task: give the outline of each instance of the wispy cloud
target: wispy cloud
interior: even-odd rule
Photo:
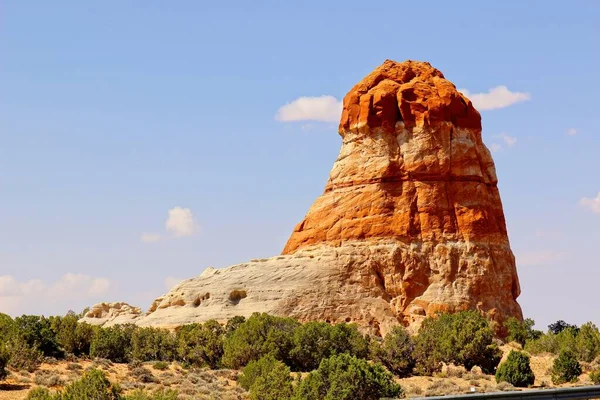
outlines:
[[[507,145],[510,147],[513,147],[517,142],[517,138],[513,136],[511,136],[505,133],[502,133],[498,136],[501,137],[506,144]]]
[[[600,191],[596,197],[597,198],[589,198],[585,197],[581,199],[579,203],[583,206],[589,209],[594,213],[600,214]]]
[[[516,255],[516,262],[518,266],[535,266],[555,263],[564,259],[566,253],[562,252],[550,251],[539,251],[535,252],[528,252],[520,253]]]
[[[329,95],[315,97],[301,97],[279,108],[278,112],[275,116],[276,120],[284,122],[301,121],[338,122],[340,118],[342,109],[342,102],[334,97]]]
[[[517,141],[517,137],[511,136],[505,133],[501,133],[497,135],[492,136],[497,139],[501,139],[508,147],[512,147],[516,145]],[[490,146],[491,151],[495,153],[500,151],[504,148],[503,147],[502,145],[496,142],[492,142]]]
[[[505,86],[499,86],[492,88],[486,93],[472,93],[466,89],[460,89],[458,90],[470,99],[478,110],[491,110],[505,108],[517,103],[530,100],[531,98],[530,93],[524,92],[512,92]]]
[[[143,233],[140,238],[140,241],[146,243],[151,243],[158,242],[161,238],[162,237],[158,234],[148,233]]]
[[[571,136],[575,136],[578,133],[576,129],[574,128],[569,128],[567,131],[567,135]]]
[[[188,208],[174,207],[168,211],[168,216],[165,225],[166,230],[171,233],[176,237],[184,237],[193,235],[196,231],[197,227],[191,210]]]
[[[53,312],[64,313],[76,306],[83,306],[93,299],[98,299],[106,294],[111,287],[110,281],[105,278],[81,274],[67,273],[55,282],[48,283],[38,279],[33,279],[25,281],[19,281],[11,275],[0,275],[0,310],[12,314]]]

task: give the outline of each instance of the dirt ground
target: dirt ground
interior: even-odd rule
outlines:
[[[176,363],[169,364],[167,369],[159,370],[154,368],[154,363],[146,363],[135,367],[125,364],[118,364],[105,360],[93,361],[79,360],[75,362],[64,361],[53,363],[44,363],[34,374],[23,371],[11,371],[10,375],[0,386],[0,400],[20,400],[25,399],[29,390],[40,385],[55,390],[77,379],[89,368],[98,368],[106,372],[109,379],[113,382],[118,382],[126,393],[136,389],[155,391],[169,388],[178,390],[181,400],[201,399],[238,400],[247,399],[247,392],[237,385],[238,371],[228,370],[212,370],[190,371],[186,370]],[[505,383],[497,384],[493,375],[486,375],[476,368],[469,372],[463,368],[450,365],[443,368],[442,372],[432,377],[416,376],[397,380],[405,390],[409,398],[439,395],[516,390],[512,386]],[[554,387],[551,382],[550,371],[554,359],[553,355],[531,356],[531,366],[536,378],[534,385],[531,389]],[[584,372],[577,383],[562,386],[592,385],[586,370],[590,367],[583,364]],[[521,349],[516,343],[502,346],[504,361],[511,349]]]

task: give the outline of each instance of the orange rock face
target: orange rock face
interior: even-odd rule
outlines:
[[[249,316],[256,311],[291,317],[304,321],[354,322],[367,332],[384,336],[400,323],[415,331],[424,318],[440,311],[450,312],[474,308],[500,322],[510,316],[523,317],[516,299],[520,292],[514,257],[509,244],[493,161],[481,138],[481,118],[471,103],[437,70],[427,63],[386,61],[345,96],[339,132],[342,137],[342,147],[322,196],[317,199],[302,222],[296,226],[281,256],[234,265],[223,269],[207,269],[200,276],[186,280],[156,300],[147,314],[114,312],[111,307],[100,305],[97,312],[89,314],[83,321],[98,324],[133,322],[138,325],[171,327],[213,319],[224,321],[236,315]],[[232,302],[232,294],[241,292],[245,295]]]
[[[520,291],[514,259],[509,243],[493,160],[481,137],[481,117],[470,102],[443,74],[428,63],[411,61],[400,63],[387,60],[359,83],[345,96],[339,131],[343,139],[341,151],[333,167],[323,195],[317,199],[302,222],[297,224],[282,254],[293,254],[299,250],[316,246],[340,247],[349,244],[397,243],[403,250],[388,262],[376,268],[391,306],[400,321],[410,325],[415,318],[442,310],[479,309],[498,320],[511,316],[523,317],[516,301]],[[362,268],[355,264],[349,268]]]

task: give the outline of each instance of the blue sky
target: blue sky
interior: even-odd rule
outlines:
[[[516,255],[523,293],[519,299],[525,313],[542,327],[560,318],[576,324],[591,320],[600,325],[597,291],[600,266],[597,250],[600,240],[599,107],[600,35],[600,3],[591,1],[438,2],[427,6],[412,2],[383,1],[373,8],[363,1],[293,2],[110,1],[106,2],[4,0],[0,7],[0,125],[0,311],[12,313],[61,313],[102,300],[124,300],[147,308],[174,280],[199,275],[206,266],[219,267],[279,253],[291,231],[323,188],[340,145],[336,122],[277,120],[277,110],[301,97],[332,96],[334,102],[385,59],[429,61],[470,96],[481,94],[485,109],[499,99],[489,90],[503,86],[521,98],[482,112],[485,142],[493,148],[512,247]]]

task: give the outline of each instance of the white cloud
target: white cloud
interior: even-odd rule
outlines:
[[[143,233],[140,238],[141,242],[147,243],[151,243],[158,242],[161,238],[161,236],[157,234],[147,233]]]
[[[171,276],[169,276],[165,278],[164,283],[165,287],[167,290],[168,291],[183,281],[183,279],[178,278]]]
[[[584,207],[588,208],[594,213],[600,214],[600,192],[599,192],[596,198],[587,198],[585,197],[580,200],[580,205],[584,206]]]
[[[577,134],[577,130],[574,128],[569,128],[567,131],[567,135],[571,136],[575,136]]]
[[[196,230],[196,224],[195,224],[192,212],[189,208],[174,207],[168,211],[168,217],[165,223],[166,230],[172,233],[177,237],[181,237],[190,236],[194,234]]]
[[[507,107],[520,102],[526,101],[531,99],[530,93],[522,92],[512,92],[505,86],[498,86],[493,88],[492,88],[486,93],[471,93],[465,89],[460,89],[458,90],[470,99],[478,110],[488,110],[499,109]]]
[[[490,146],[490,147],[493,152],[497,152],[501,150],[502,148],[502,146],[496,143],[492,143]]]
[[[516,255],[516,262],[518,266],[534,266],[547,264],[551,264],[558,261],[562,260],[566,254],[562,252],[546,251],[540,251],[536,252],[529,252],[521,253]]]
[[[110,281],[105,278],[79,274],[67,273],[57,281],[50,283],[37,279],[33,279],[21,282],[10,275],[0,275],[0,311],[15,315],[25,313],[42,314],[48,312],[52,313],[63,314],[77,306],[82,308],[93,299],[98,299],[107,294],[111,287]]]
[[[509,135],[505,133],[501,133],[499,136],[503,139],[506,144],[510,147],[514,146],[517,142],[517,138]]]
[[[335,122],[339,121],[342,110],[342,102],[338,100],[335,97],[328,95],[316,97],[301,97],[279,108],[275,118],[280,121],[286,122],[297,121],[308,121]]]

